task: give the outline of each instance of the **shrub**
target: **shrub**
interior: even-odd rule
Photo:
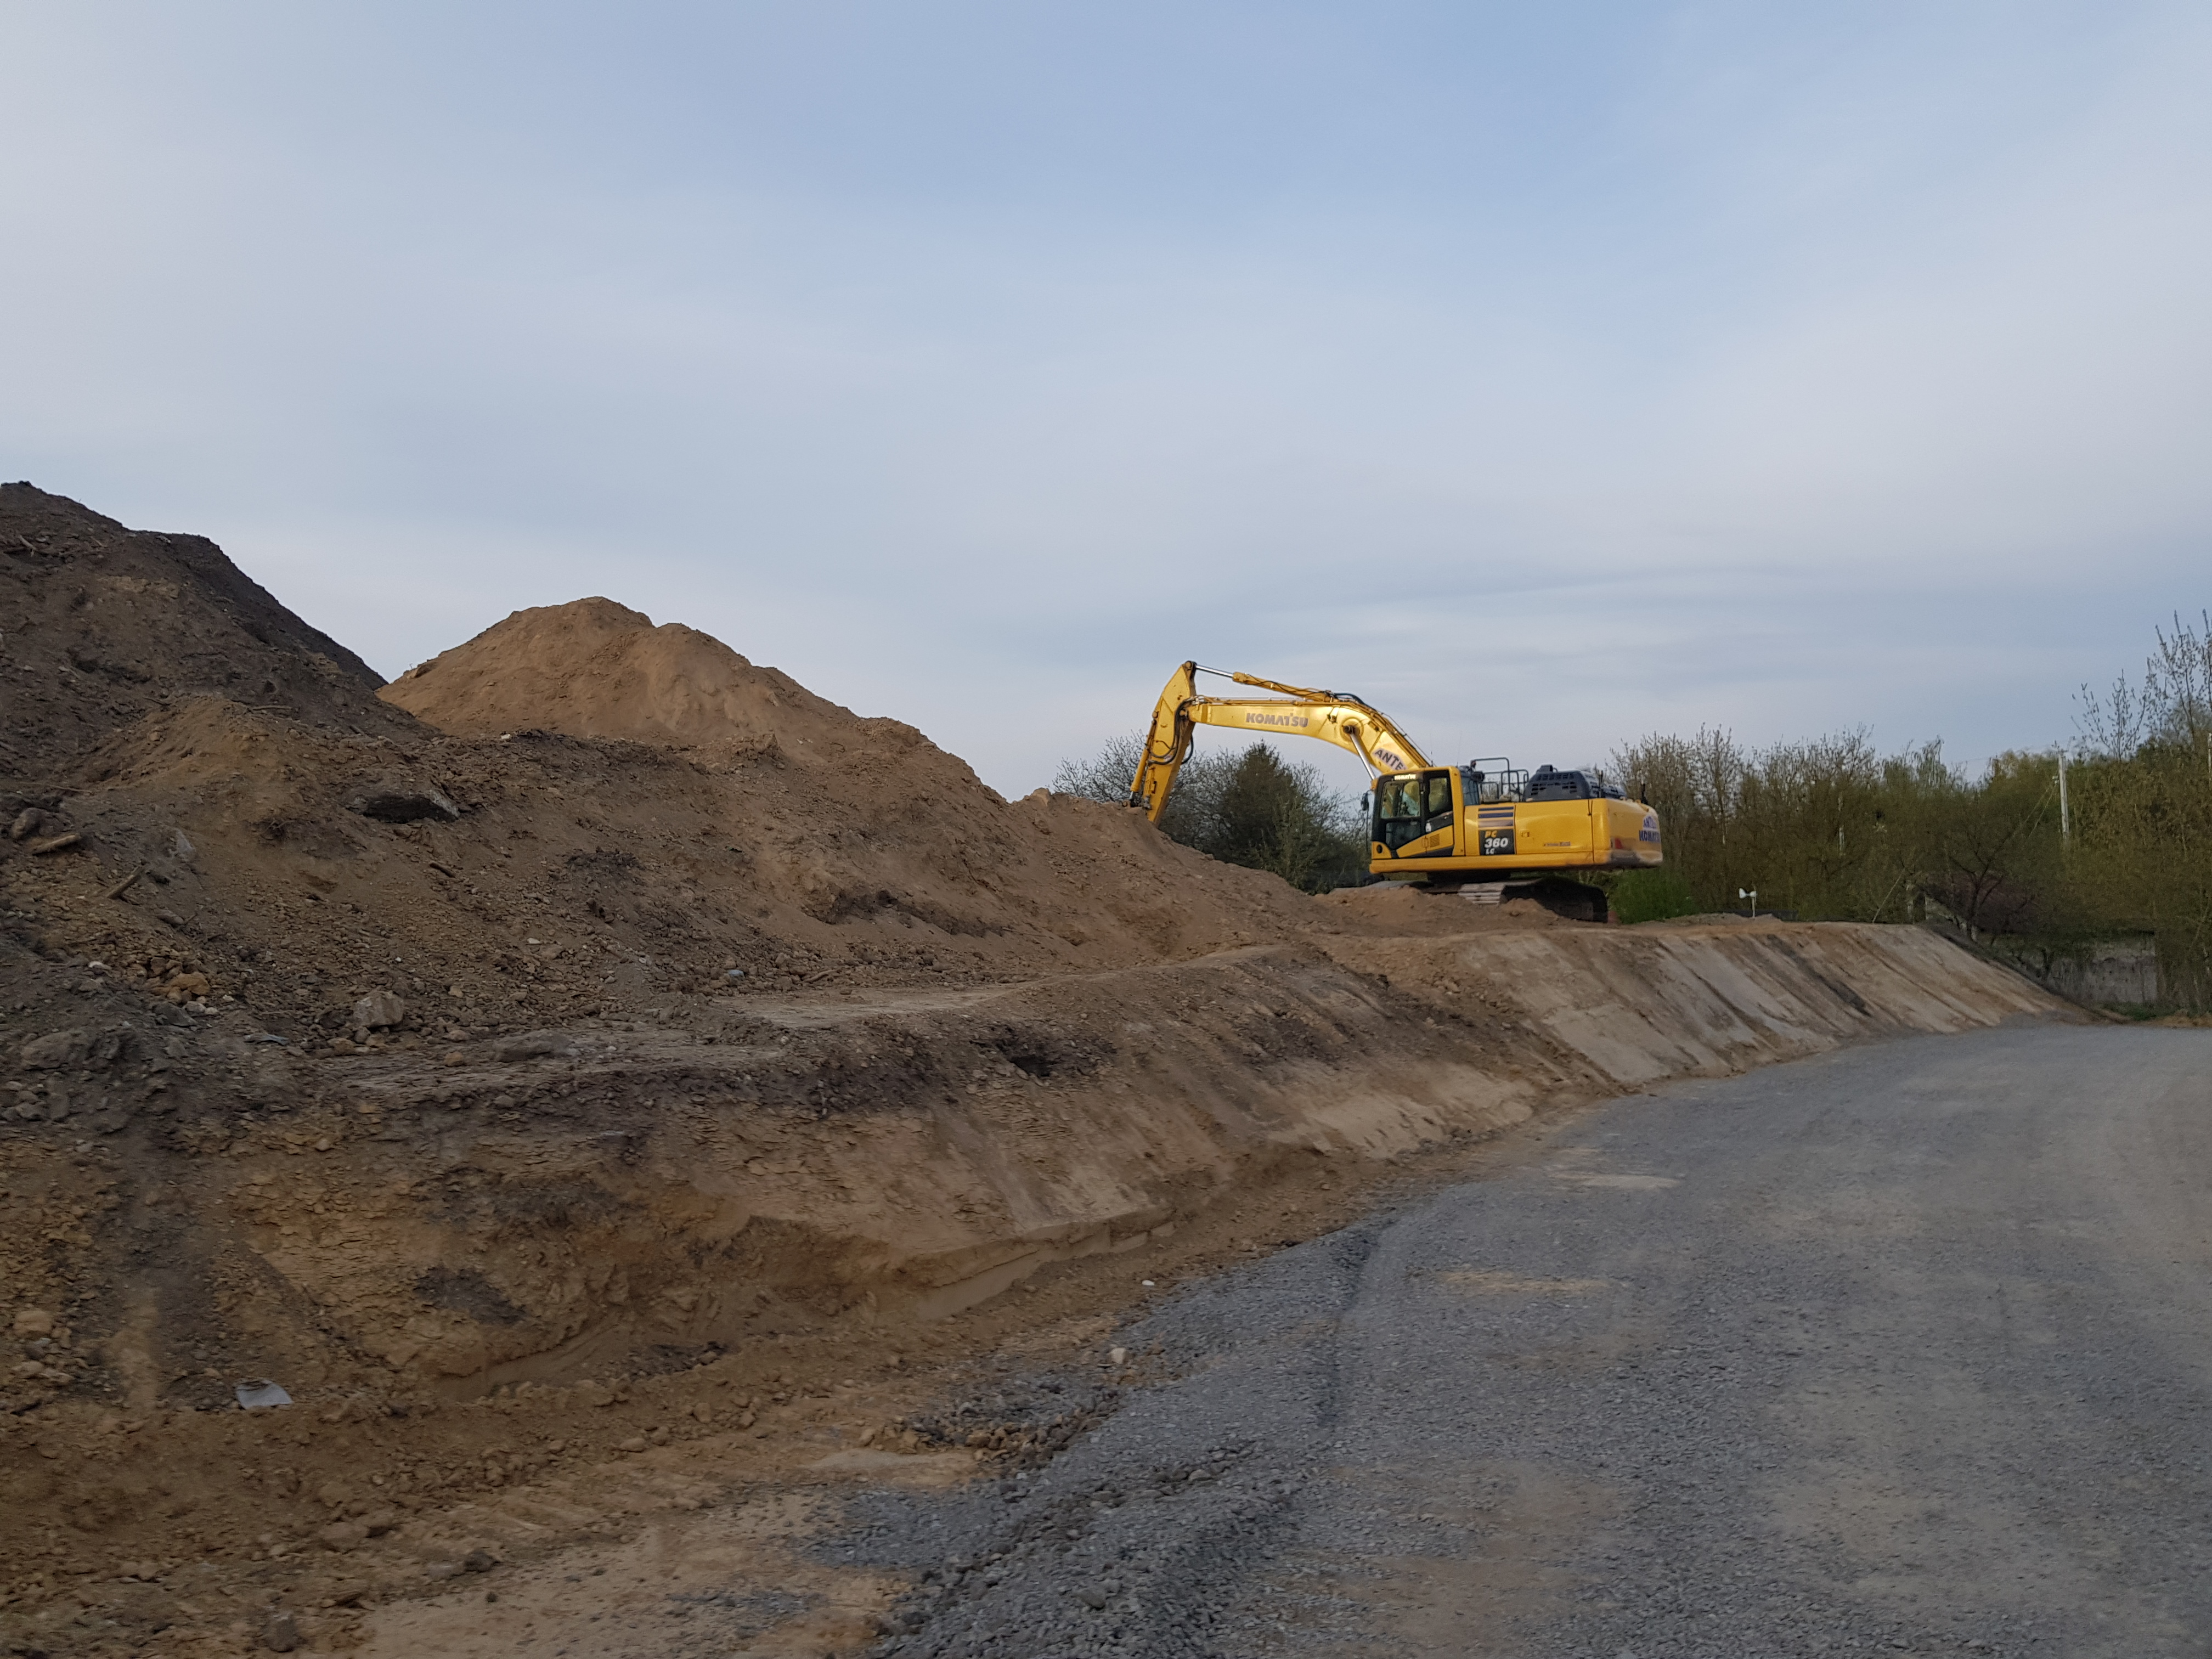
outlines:
[[[1170,838],[1226,862],[1270,872],[1310,892],[1321,892],[1365,879],[1367,859],[1365,824],[1350,802],[1331,791],[1311,764],[1285,763],[1269,744],[1256,741],[1240,751],[1196,756],[1182,768],[1159,825]],[[1143,746],[1141,735],[1114,739],[1090,759],[1062,762],[1052,784],[1054,790],[1126,807]]]

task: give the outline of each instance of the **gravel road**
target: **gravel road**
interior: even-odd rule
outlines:
[[[1613,1102],[1525,1136],[1490,1175],[1176,1294],[1115,1340],[1158,1355],[1172,1380],[1115,1391],[1097,1373],[1008,1377],[1003,1410],[1103,1416],[1042,1468],[951,1495],[865,1499],[830,1553],[927,1574],[878,1651],[900,1656],[1592,1655],[1600,1658],[1913,1652],[2143,1656],[2212,1654],[2212,1031],[2039,1027],[1893,1043]]]

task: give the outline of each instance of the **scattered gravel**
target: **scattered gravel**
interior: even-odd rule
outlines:
[[[1073,1423],[1056,1455],[951,1495],[871,1494],[824,1548],[835,1559],[915,1573],[877,1653],[951,1659],[1421,1652],[1626,1658],[1820,1653],[2201,1655],[2212,1618],[2212,1249],[2202,1224],[2212,1033],[2040,1028],[1900,1042],[1621,1101],[1579,1116],[1498,1173],[1189,1289],[1115,1339],[1170,1380],[1120,1392],[1097,1370],[1016,1379],[1005,1400],[965,1403],[975,1419]]]

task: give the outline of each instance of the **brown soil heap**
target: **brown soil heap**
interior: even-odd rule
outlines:
[[[858,724],[848,712],[818,697],[777,670],[758,668],[720,641],[677,623],[655,628],[649,617],[600,597],[516,612],[466,643],[403,673],[379,695],[453,736],[483,738],[535,726],[575,737],[719,749],[800,745],[844,736]]]
[[[204,539],[141,533],[20,483],[0,488],[0,1325],[15,1343],[0,1377],[0,1638],[52,1650],[139,1652],[156,1629],[228,1652],[253,1635],[237,1607],[289,1597],[341,1644],[369,1606],[434,1594],[473,1540],[544,1554],[611,1522],[607,1462],[671,1446],[696,1482],[790,1473],[862,1432],[907,1455],[946,1456],[896,1363],[976,1319],[1053,1264],[1140,1250],[1149,1264],[1253,1214],[1272,1241],[1325,1224],[1377,1162],[1663,1076],[1729,1070],[1885,1030],[1961,1029],[2048,1005],[1914,930],[1760,927],[1610,930],[1394,890],[1310,897],[1169,842],[1134,813],[1040,792],[1009,803],[908,725],[858,717],[705,636],[596,599],[520,613],[382,689],[360,659],[286,612]],[[848,1376],[875,1422],[801,1389]],[[239,1385],[278,1381],[294,1406],[241,1412]],[[526,1482],[534,1496],[497,1521],[488,1493]],[[638,1505],[697,1503],[669,1482]]]

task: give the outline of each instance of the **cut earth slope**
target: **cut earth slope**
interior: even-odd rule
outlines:
[[[142,535],[25,485],[0,489],[0,641],[32,717],[9,728],[0,864],[0,1267],[19,1355],[0,1383],[0,1560],[20,1565],[2,1620],[46,1635],[72,1575],[168,1585],[185,1554],[226,1583],[370,1584],[340,1602],[415,1593],[453,1553],[441,1515],[521,1479],[580,1479],[633,1438],[746,1436],[821,1363],[879,1376],[1061,1262],[1164,1250],[1247,1212],[1294,1235],[1393,1159],[1670,1076],[1721,1073],[1892,1032],[1953,1030],[2055,1012],[2043,994],[1918,930],[1766,923],[1611,929],[1375,889],[1316,898],[1167,842],[1136,814],[1042,792],[1007,802],[911,726],[857,716],[711,640],[598,599],[520,613],[390,685],[250,584],[210,543]],[[113,1628],[120,1652],[192,1598],[145,1588]],[[267,1376],[293,1394],[291,1413],[236,1411],[235,1385]],[[947,1451],[933,1431],[893,1427],[902,1452]]]

